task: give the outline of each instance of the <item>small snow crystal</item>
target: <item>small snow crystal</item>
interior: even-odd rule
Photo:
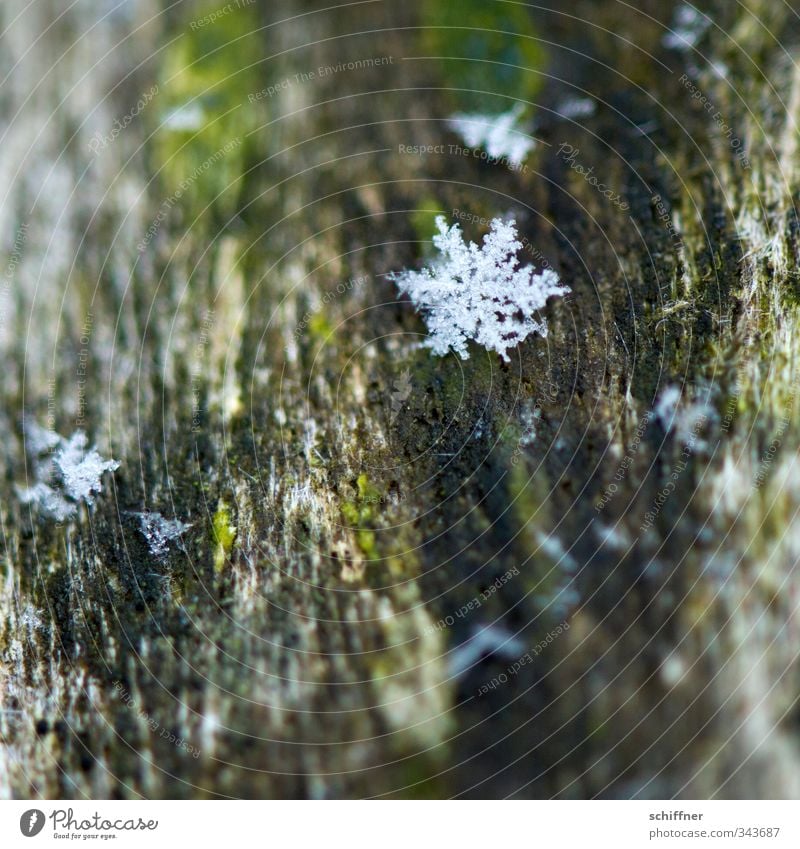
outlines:
[[[515,127],[524,108],[523,104],[518,104],[509,111],[498,115],[489,115],[477,113],[460,113],[453,115],[449,122],[450,128],[464,139],[465,144],[471,147],[482,147],[490,157],[497,159],[507,158],[512,165],[519,166],[535,144],[534,140]]]
[[[671,385],[664,389],[653,409],[655,415],[667,433],[674,432],[678,440],[685,446],[692,450],[701,450],[706,448],[708,443],[699,435],[707,425],[717,419],[717,413],[707,400],[698,399],[687,402],[684,406],[680,404],[682,393],[678,386]]]
[[[37,504],[43,513],[56,521],[60,523],[75,517],[76,509],[74,503],[68,501],[58,492],[43,482],[39,481],[34,486],[29,488],[17,487],[17,494],[22,504]]]
[[[681,396],[681,389],[677,386],[667,386],[662,392],[654,408],[655,415],[666,431],[672,430],[674,426],[676,412]]]
[[[570,98],[559,105],[556,110],[557,114],[562,118],[571,119],[590,116],[596,111],[596,102],[590,98]]]
[[[185,524],[177,520],[171,520],[167,519],[157,512],[136,512],[132,514],[138,518],[141,532],[147,542],[150,551],[155,557],[162,558],[166,556],[170,542],[182,536],[184,532],[190,528],[192,524]]]
[[[711,24],[710,18],[688,3],[683,3],[676,11],[672,29],[663,37],[662,42],[666,47],[684,51],[688,50],[694,47]]]
[[[104,460],[94,448],[89,449],[86,435],[79,429],[68,440],[53,431],[48,431],[32,422],[25,422],[26,450],[32,461],[35,483],[30,487],[16,487],[17,494],[22,504],[36,504],[42,513],[59,522],[74,518],[76,514],[76,504],[83,499],[88,505],[93,505],[93,495],[102,491],[101,478],[106,471],[115,471],[120,465],[115,460]]]
[[[470,638],[453,650],[449,665],[449,673],[452,677],[461,678],[486,655],[493,656],[509,661],[518,659],[526,650],[525,643],[515,636],[503,625],[490,624],[475,627]]]
[[[482,246],[464,242],[459,225],[448,227],[444,216],[438,216],[436,222],[439,232],[432,240],[442,257],[420,271],[406,271],[390,275],[402,293],[408,294],[425,319],[430,335],[425,344],[437,355],[445,355],[451,348],[468,360],[467,341],[474,340],[488,349],[497,352],[508,362],[507,352],[534,332],[547,335],[546,319],[532,317],[552,295],[563,295],[571,290],[560,284],[558,274],[550,268],[537,274],[532,266],[520,266],[516,254],[522,248],[514,221],[492,220],[490,232],[484,237]]]
[[[101,478],[106,471],[115,471],[119,466],[119,462],[112,460],[104,460],[95,449],[87,450],[88,439],[82,431],[76,431],[70,439],[64,443],[55,456],[55,463],[61,473],[66,494],[76,501],[82,499],[91,505],[93,501],[92,494],[102,491]]]
[[[39,455],[52,450],[60,443],[61,437],[54,431],[46,429],[34,422],[26,422],[24,430],[26,439],[26,447],[30,455]]]

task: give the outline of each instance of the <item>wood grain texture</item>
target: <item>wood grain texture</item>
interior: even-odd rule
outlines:
[[[669,51],[661,42],[674,3],[572,3],[528,10],[543,56],[535,111],[537,146],[520,172],[452,153],[406,156],[398,145],[456,144],[445,123],[456,97],[424,49],[422,3],[251,3],[200,26],[215,4],[3,2],[0,62],[0,235],[3,250],[0,523],[0,796],[49,798],[469,796],[800,797],[798,622],[797,350],[798,346],[798,10],[793,3],[706,4],[715,21],[698,51]],[[513,213],[536,264],[546,259],[573,291],[548,305],[549,336],[527,339],[508,364],[478,348],[464,361],[418,349],[425,327],[384,275],[419,263],[432,208],[481,217]],[[22,431],[24,418],[68,436],[81,426],[103,456],[120,461],[92,508],[60,526],[17,497],[36,471]],[[192,525],[164,559],[152,556],[134,513],[147,509]],[[675,428],[657,411],[672,386],[684,388]],[[466,670],[458,669],[476,633],[497,644]],[[562,104],[579,96],[597,101],[592,116],[564,119]],[[586,178],[588,170],[630,205],[623,211]],[[406,372],[412,391],[393,409],[393,392]],[[519,644],[533,659],[509,675]],[[126,122],[154,85],[158,92]],[[377,56],[381,65],[346,67]]]

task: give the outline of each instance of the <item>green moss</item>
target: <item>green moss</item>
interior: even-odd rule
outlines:
[[[334,329],[324,312],[320,311],[311,316],[308,323],[308,328],[310,336],[313,342],[318,343],[324,343],[330,340],[331,335],[334,333]]]
[[[232,524],[230,512],[226,503],[220,499],[212,524],[213,542],[215,546],[214,565],[216,572],[221,572],[230,557],[237,531],[236,526]]]
[[[435,220],[438,215],[447,215],[443,207],[434,198],[425,198],[418,204],[416,209],[411,214],[410,219],[416,236],[419,241],[423,243],[429,243],[433,235],[437,232]]]
[[[357,479],[357,487],[359,495],[359,498],[365,501],[376,503],[380,500],[380,491],[373,485],[369,481],[366,474],[361,474]]]
[[[532,477],[523,458],[517,453],[513,453],[511,461],[511,467],[509,477],[509,495],[513,502],[514,514],[521,526],[527,527],[534,523],[548,526],[548,517],[547,513],[548,495],[543,473]],[[511,426],[508,434],[512,434],[517,430],[521,436],[522,430]],[[512,444],[516,448],[518,441]]]
[[[357,505],[353,502],[344,502],[341,508],[342,514],[344,518],[350,525],[354,526],[358,524],[361,517],[361,513]]]
[[[341,510],[343,518],[355,532],[357,545],[368,560],[378,560],[380,556],[377,547],[375,534],[370,525],[374,520],[377,514],[377,507],[382,501],[381,493],[374,485],[370,483],[366,474],[361,474],[356,480],[357,498],[352,501],[347,501],[342,504]]]
[[[475,0],[463,0],[457,3],[422,3],[422,48],[427,56],[436,57],[442,84],[447,87],[455,108],[467,111],[502,112],[513,104],[508,98],[532,100],[540,88],[543,80],[540,72],[544,63],[544,51],[537,38],[530,11],[521,5]]]
[[[377,549],[375,535],[373,531],[363,529],[358,531],[356,537],[358,546],[364,554],[369,560],[375,560],[379,559],[379,553]]]
[[[262,102],[250,103],[247,95],[262,90],[265,70],[260,62],[264,54],[258,33],[259,21],[254,5],[235,8],[209,25],[192,27],[192,23],[220,7],[215,0],[192,5],[180,25],[183,34],[164,51],[160,69],[157,117],[158,123],[154,141],[155,165],[163,181],[167,198],[180,192],[180,203],[187,215],[195,216],[222,191],[230,200],[224,206],[232,208],[244,165],[248,133],[264,121]]]

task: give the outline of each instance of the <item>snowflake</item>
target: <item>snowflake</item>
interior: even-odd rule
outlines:
[[[672,29],[663,37],[662,42],[664,46],[678,50],[685,51],[694,47],[699,41],[711,24],[711,19],[694,7],[687,3],[683,3],[676,11]]]
[[[591,116],[596,112],[596,102],[590,98],[570,98],[559,105],[555,111],[561,118],[572,119]]]
[[[34,608],[29,602],[20,612],[18,621],[20,626],[28,632],[29,636],[36,631],[42,630],[43,626],[42,618],[43,614],[43,609]]]
[[[490,157],[497,159],[506,158],[513,166],[519,166],[529,152],[535,145],[535,141],[516,128],[516,124],[524,108],[523,104],[518,104],[509,111],[498,115],[489,115],[478,113],[460,113],[452,116],[448,123],[451,129],[462,137],[469,147],[482,147]]]
[[[668,432],[674,428],[676,412],[681,396],[681,389],[677,386],[667,386],[660,395],[657,402],[654,406],[653,411],[664,429]]]
[[[62,446],[55,456],[55,463],[60,471],[66,493],[71,498],[76,501],[83,499],[90,506],[93,502],[93,494],[102,491],[101,478],[106,471],[115,471],[119,466],[119,462],[112,460],[104,460],[94,448],[87,450],[88,440],[83,431],[76,431],[68,441],[62,441]]]
[[[138,518],[141,532],[147,542],[151,554],[160,559],[166,556],[170,542],[181,537],[192,525],[175,520],[169,520],[157,512],[135,512],[130,514]]]
[[[494,657],[507,661],[517,660],[527,650],[524,642],[510,632],[505,626],[496,624],[474,626],[470,637],[453,650],[449,665],[449,676],[456,678],[462,677],[485,656]]]
[[[113,460],[104,460],[94,448],[89,449],[86,435],[78,429],[68,440],[53,431],[46,430],[33,422],[25,422],[26,450],[32,461],[35,483],[30,487],[16,487],[17,494],[22,504],[36,504],[43,513],[59,523],[74,518],[77,512],[76,504],[82,500],[89,505],[93,505],[93,495],[102,491],[101,478],[106,471],[115,471],[120,464]]]
[[[425,319],[430,335],[425,344],[437,355],[444,355],[452,348],[464,359],[468,359],[467,341],[474,340],[489,350],[497,351],[506,361],[510,360],[506,352],[535,332],[547,335],[546,319],[532,316],[545,305],[549,296],[566,294],[571,289],[561,284],[555,271],[547,269],[537,274],[532,266],[520,266],[516,254],[522,248],[514,221],[492,220],[490,232],[484,237],[482,247],[470,242],[465,244],[458,224],[448,228],[444,216],[438,216],[436,222],[439,233],[433,237],[434,244],[442,256],[430,266],[418,272],[409,270],[390,275],[402,293],[408,294]]]
[[[44,514],[60,523],[73,518],[76,514],[75,504],[67,500],[58,492],[43,482],[39,481],[32,487],[17,487],[17,494],[22,504],[36,504]]]
[[[667,434],[673,432],[682,445],[693,451],[707,449],[707,443],[700,435],[701,431],[710,423],[717,419],[717,413],[707,400],[694,400],[684,405],[680,404],[682,392],[678,386],[671,385],[664,388],[652,410]]]

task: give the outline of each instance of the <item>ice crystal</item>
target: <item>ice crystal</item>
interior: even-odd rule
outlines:
[[[60,522],[74,518],[77,511],[77,504],[82,500],[89,505],[93,505],[93,495],[102,491],[101,478],[106,471],[115,471],[119,466],[119,462],[103,459],[94,448],[89,449],[86,435],[80,429],[67,439],[32,422],[25,422],[26,450],[32,462],[32,468],[35,481],[31,487],[16,487],[17,494],[22,504],[36,504],[43,514]]]
[[[590,98],[570,98],[559,105],[556,110],[557,114],[562,118],[571,119],[592,116],[596,110],[596,102]]]
[[[717,420],[717,413],[707,400],[696,399],[681,406],[682,391],[679,387],[672,385],[664,389],[652,410],[667,434],[673,432],[682,445],[692,450],[701,450],[707,448],[707,443],[701,436],[703,429]]]
[[[676,411],[681,397],[681,389],[677,386],[667,386],[660,395],[654,407],[654,412],[656,417],[667,432],[674,428]]]
[[[67,500],[57,491],[43,482],[39,481],[31,487],[17,487],[17,494],[22,504],[36,504],[44,514],[58,522],[63,522],[74,517],[76,513],[76,508],[75,504]]]
[[[710,18],[688,3],[683,3],[676,11],[672,29],[663,37],[662,42],[666,47],[684,51],[688,50],[694,47],[711,24]]]
[[[461,136],[468,147],[483,148],[489,156],[495,159],[507,159],[512,165],[519,166],[535,144],[535,141],[515,126],[524,109],[523,104],[518,104],[508,111],[495,116],[479,113],[459,113],[452,116],[449,122],[450,128]]]
[[[147,542],[149,550],[155,557],[164,558],[168,552],[169,544],[183,535],[192,525],[175,520],[169,520],[157,512],[136,512],[131,515],[138,517],[141,533]]]
[[[30,637],[34,632],[42,630],[43,626],[42,618],[43,614],[42,609],[34,608],[29,602],[20,612],[18,622],[20,627],[26,630]]]
[[[93,494],[98,493],[102,490],[101,477],[107,471],[114,471],[120,466],[117,461],[103,459],[94,448],[87,450],[88,440],[83,431],[76,431],[68,441],[62,440],[61,448],[56,452],[54,460],[60,472],[66,494],[75,501],[83,500],[90,506],[93,502]]]
[[[522,248],[514,221],[493,220],[481,246],[471,242],[465,243],[459,225],[448,227],[444,216],[437,216],[436,223],[439,233],[432,239],[441,256],[430,266],[418,271],[405,271],[390,275],[402,293],[407,294],[425,319],[430,335],[425,343],[436,355],[444,355],[452,348],[464,359],[468,359],[467,341],[473,340],[510,361],[507,352],[534,332],[546,336],[547,326],[544,317],[534,317],[550,296],[566,294],[570,289],[560,283],[557,273],[549,268],[537,274],[531,265],[520,266],[516,253]]]
[[[516,659],[527,650],[525,643],[509,631],[505,626],[496,624],[475,626],[470,637],[453,651],[449,663],[449,674],[453,677],[458,678],[462,677],[485,656],[491,656],[509,661]]]
[[[33,456],[43,454],[54,449],[61,442],[61,437],[54,431],[46,429],[34,422],[26,422],[25,428],[26,446],[28,453]]]

